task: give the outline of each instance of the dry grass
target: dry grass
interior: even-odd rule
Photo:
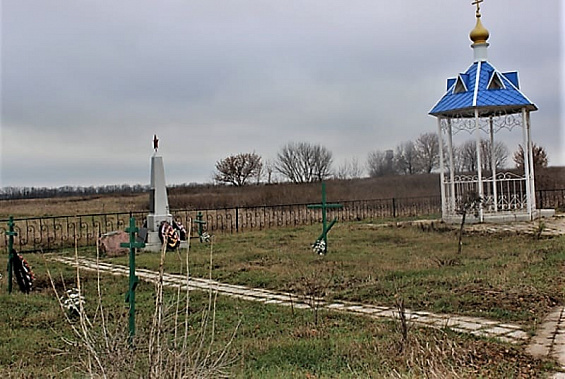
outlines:
[[[321,195],[320,183],[306,183],[302,184],[282,183],[274,185],[254,185],[242,187],[223,186],[191,187],[183,187],[171,188],[169,192],[169,200],[172,208],[200,208],[217,208],[238,206],[240,207],[266,205],[295,204],[319,202]],[[425,174],[427,175],[399,176],[345,180],[327,180],[327,197],[335,201],[382,199],[409,197],[439,196],[439,177],[435,174]]]
[[[230,348],[234,340],[239,324],[229,339],[218,350],[215,332],[217,295],[210,290],[207,308],[202,310],[202,317],[199,328],[191,324],[190,292],[187,286],[177,288],[176,295],[169,304],[165,302],[163,281],[166,240],[160,255],[159,274],[155,289],[154,309],[149,328],[140,328],[141,332],[132,335],[125,327],[127,323],[125,317],[113,318],[111,313],[103,306],[100,272],[97,272],[96,308],[93,314],[86,311],[85,302],[77,300],[85,297],[78,263],[76,264],[76,284],[77,301],[70,307],[65,304],[49,271],[47,273],[53,290],[58,300],[61,311],[74,336],[65,340],[70,352],[78,360],[77,369],[90,377],[113,378],[124,377],[165,378],[214,378],[227,377],[234,360]],[[186,269],[189,263],[189,250],[186,249]],[[211,270],[213,248],[210,252],[210,268]],[[75,247],[75,258],[78,262],[78,250]],[[69,367],[70,372],[74,372],[75,367]],[[97,262],[99,258],[99,251],[97,246]],[[187,269],[186,276],[188,282],[189,274]]]
[[[240,207],[320,202],[320,183],[299,184],[283,183],[270,185],[253,185],[242,187],[236,187],[224,185],[211,185],[173,186],[168,189],[171,209],[212,209],[236,206]],[[148,194],[112,194],[82,197],[17,200],[0,200],[0,218],[5,218],[10,215],[17,217],[33,217],[53,215],[70,215],[148,210]],[[330,180],[327,187],[328,199],[335,201],[439,196],[439,177],[436,173],[407,176],[395,176],[346,180]],[[565,167],[551,167],[536,171],[536,190],[565,188]]]
[[[319,233],[319,225],[294,228],[285,228],[220,236],[215,248],[214,279],[234,284],[291,292],[309,297],[326,296],[327,300],[346,300],[382,305],[395,306],[395,294],[402,293],[406,308],[444,313],[456,313],[524,323],[533,328],[553,306],[564,303],[562,268],[564,257],[564,237],[537,240],[529,236],[506,236],[470,234],[463,239],[465,246],[461,254],[457,255],[457,231],[423,231],[416,227],[385,227],[362,223],[338,223],[329,234],[329,254],[323,258],[314,254],[310,246]],[[208,263],[202,250],[203,244],[195,244],[191,272],[196,277],[206,276]],[[159,266],[153,256],[142,256],[138,262],[140,266],[155,270]],[[111,259],[117,263],[125,263],[125,259]],[[174,271],[174,263],[171,256],[170,267]]]
[[[33,217],[63,215],[75,215],[97,213],[108,213],[133,211],[146,209],[148,200],[148,194],[134,194],[130,195],[110,195],[87,197],[76,197],[58,198],[38,199],[0,200],[0,218],[5,218],[11,215],[15,217]]]
[[[251,206],[319,202],[321,195],[320,183],[308,183],[299,185],[287,183],[272,185],[253,185],[242,187],[237,187],[222,185],[208,185],[185,187],[169,187],[169,202],[171,209],[213,209],[238,206],[242,207]],[[0,218],[12,215],[16,217],[29,217],[138,211],[148,209],[149,194],[121,194],[117,195],[103,195],[60,198],[13,200],[1,200]],[[439,196],[439,180],[436,174],[429,175],[401,176],[382,178],[347,180],[330,180],[327,187],[328,198],[337,201],[372,199],[384,199],[404,197]]]
[[[139,334],[136,338],[136,352],[144,359],[136,361],[127,345],[127,310],[123,301],[128,279],[105,275],[98,283],[96,275],[81,273],[81,286],[87,298],[86,313],[93,320],[96,316],[98,284],[102,282],[102,300],[110,343],[107,350],[103,331],[91,330],[93,345],[101,361],[108,359],[114,364],[105,371],[117,377],[149,377],[153,361],[160,371],[180,372],[180,362],[174,354],[182,346],[188,318],[189,346],[200,349],[200,354],[180,354],[192,363],[212,352],[219,352],[231,341],[231,352],[238,355],[235,365],[220,370],[238,378],[336,377],[415,378],[532,378],[541,377],[554,368],[551,361],[534,359],[524,353],[523,348],[442,330],[423,329],[392,321],[381,321],[322,310],[299,310],[233,299],[209,293],[191,292],[187,308],[183,289],[163,289],[162,298],[151,284],[141,283],[137,289]],[[164,263],[160,254],[144,253],[137,256],[138,267],[161,268],[170,273],[186,272],[187,264],[193,277],[212,277],[223,281],[290,291],[312,299],[314,307],[318,295],[402,307],[435,310],[439,307],[456,306],[458,312],[470,314],[495,307],[512,311],[538,306],[535,316],[543,314],[546,303],[540,303],[547,294],[554,293],[561,302],[563,250],[560,240],[513,238],[508,241],[497,241],[496,237],[467,236],[460,266],[437,267],[432,257],[456,251],[457,237],[449,232],[426,232],[413,228],[375,227],[371,225],[338,223],[329,235],[330,253],[325,257],[315,256],[310,249],[311,240],[319,234],[319,227],[291,228],[218,237],[211,245],[197,243],[191,247],[190,261],[175,253],[166,253]],[[74,377],[95,368],[96,358],[87,359],[88,350],[58,343],[61,332],[68,329],[50,291],[45,290],[45,274],[38,268],[38,283],[32,295],[0,295],[0,300],[7,305],[0,310],[0,320],[10,332],[0,335],[0,377],[21,377],[26,372],[36,376]],[[164,355],[149,359],[149,337],[152,331],[160,330],[159,350]],[[521,314],[497,314],[495,310],[487,317],[526,320]],[[61,292],[66,281],[54,279],[55,287]],[[81,342],[76,335],[64,334],[67,341]],[[30,255],[31,264],[36,266],[41,255]],[[155,304],[163,306],[161,316],[155,314]],[[67,359],[52,357],[54,348]],[[70,318],[80,331],[80,320]],[[234,341],[233,332],[242,321]],[[127,259],[112,258],[127,265]],[[203,320],[208,320],[208,328],[202,328]],[[93,258],[94,251],[82,251]],[[213,358],[207,360],[209,367],[215,362]]]

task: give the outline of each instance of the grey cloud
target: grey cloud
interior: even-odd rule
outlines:
[[[20,153],[17,146],[33,143],[25,152],[38,166],[26,167],[27,177],[35,175],[53,148],[59,152],[51,163],[65,167],[79,146],[87,157],[103,166],[106,154],[144,169],[153,132],[162,136],[163,154],[176,175],[167,181],[208,181],[215,161],[230,153],[255,150],[266,157],[273,157],[281,145],[291,140],[320,142],[335,152],[336,160],[357,156],[363,161],[370,150],[390,148],[423,132],[435,131],[435,120],[426,114],[443,93],[446,79],[466,69],[473,62],[468,33],[474,25],[473,7],[446,0],[379,3],[358,0],[352,1],[164,1],[79,2],[50,0],[39,2],[6,1],[2,3],[2,186],[21,181],[3,167]],[[531,3],[504,1],[483,3],[483,21],[491,33],[489,54],[494,65],[502,70],[519,70],[524,91],[541,109],[532,119],[540,121],[537,140],[557,151],[559,147],[553,135],[559,132],[559,109],[554,100],[562,95],[558,83],[546,72],[560,68],[558,0],[545,1],[543,7]],[[91,180],[107,183],[115,177],[97,170]],[[59,173],[61,185],[72,179],[70,168]],[[49,146],[40,142],[43,134],[51,136]]]

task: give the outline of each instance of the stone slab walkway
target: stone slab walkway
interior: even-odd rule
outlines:
[[[528,335],[520,325],[501,322],[482,318],[443,314],[435,314],[430,312],[405,310],[406,319],[411,323],[425,327],[440,328],[449,328],[456,332],[472,334],[476,336],[493,338],[513,344],[527,344],[526,351],[535,357],[550,357],[556,359],[561,366],[563,371],[554,375],[552,379],[565,379],[565,307],[559,307],[549,314],[540,327],[534,337],[530,339]],[[163,279],[164,285],[170,287],[180,287],[184,290],[212,290],[224,295],[244,300],[289,307],[293,307],[297,309],[310,309],[316,306],[321,309],[359,315],[377,319],[399,319],[399,311],[393,307],[380,306],[349,302],[326,302],[322,299],[308,299],[291,293],[252,288],[244,286],[227,284],[212,280],[199,278],[186,278],[186,276],[165,273]],[[129,276],[129,267],[99,262],[83,258],[78,259],[67,257],[51,257],[51,260],[74,266],[78,266],[83,270],[104,272],[119,276]],[[152,283],[156,283],[158,279],[158,272],[142,269],[137,269],[136,274],[140,279]]]
[[[535,357],[543,357],[548,356],[557,360],[562,367],[565,368],[565,308],[560,307],[554,309],[546,318],[529,344],[527,348],[528,353]],[[565,378],[565,374],[563,374],[562,378]]]
[[[393,307],[380,306],[349,302],[326,302],[322,299],[312,299],[299,296],[295,294],[221,283],[213,280],[196,278],[191,278],[187,280],[186,276],[165,273],[163,279],[165,286],[194,290],[212,290],[224,295],[249,301],[292,307],[299,309],[315,308],[360,315],[377,319],[399,319],[399,311]],[[508,343],[517,344],[525,343],[530,338],[520,325],[505,323],[481,318],[444,314],[438,314],[422,311],[414,311],[405,309],[406,319],[410,322],[421,326],[437,328],[449,328],[454,331],[462,333],[467,333],[477,336],[495,338]],[[124,276],[129,275],[129,268],[125,266],[108,264],[103,262],[97,263],[91,259],[78,258],[78,266],[83,270],[106,272],[113,275]],[[158,272],[141,269],[137,269],[136,274],[140,279],[149,282],[156,283],[158,279]],[[66,264],[76,266],[77,262],[74,258],[64,257],[51,257],[52,260]]]

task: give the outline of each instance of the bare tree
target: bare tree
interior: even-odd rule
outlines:
[[[230,183],[236,186],[241,186],[245,185],[248,179],[251,178],[256,177],[261,174],[262,166],[261,157],[255,153],[241,153],[239,154],[230,156],[217,162],[215,166],[217,171],[214,176],[214,180],[219,182]]]
[[[275,166],[275,170],[292,182],[297,183],[303,183],[323,180],[331,175],[332,153],[323,146],[302,142],[300,143],[289,143],[283,147],[277,155]]]
[[[347,160],[342,164],[338,168],[335,176],[339,179],[353,179],[362,177],[364,169],[357,158],[355,157],[351,159],[351,161]]]
[[[434,169],[438,167],[439,163],[439,139],[437,133],[422,133],[415,142],[415,148],[417,153],[417,157],[418,167],[422,172],[426,173],[430,173]]]
[[[491,141],[486,139],[482,139],[480,143],[482,167],[483,171],[490,171],[492,168],[492,160]],[[494,150],[495,168],[503,168],[505,165],[509,154],[508,149],[504,143],[500,141],[495,141],[494,146]]]
[[[367,161],[367,167],[369,172],[369,176],[376,177],[394,174],[394,154],[392,150],[383,151],[376,150],[369,153]]]
[[[267,178],[267,183],[270,184],[272,183],[273,179],[273,173],[275,169],[275,162],[274,164],[273,160],[270,159],[265,162],[264,167],[265,174]]]
[[[459,170],[463,172],[473,172],[477,170],[476,142],[472,140],[468,140],[459,146],[457,150],[457,158]]]
[[[396,153],[394,159],[395,171],[399,173],[410,175],[417,173],[418,169],[417,164],[417,154],[414,143],[412,141],[408,141],[402,143],[396,147]]]
[[[534,169],[540,168],[547,167],[548,163],[548,159],[547,154],[544,148],[540,146],[538,146],[534,143],[532,143],[532,149],[533,163]],[[522,145],[518,145],[518,150],[514,153],[513,158],[517,168],[523,170],[524,168],[524,150]]]
[[[472,172],[477,170],[477,162],[476,141],[472,140],[468,140],[461,145],[458,149],[457,159],[460,170],[466,172]],[[490,171],[492,168],[492,159],[491,144],[490,140],[481,139],[480,143],[481,165],[482,171]],[[501,168],[505,166],[508,156],[508,149],[504,143],[500,141],[496,141],[494,144],[494,156],[496,168]]]

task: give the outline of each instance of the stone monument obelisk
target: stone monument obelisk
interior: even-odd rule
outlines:
[[[169,212],[169,208],[168,199],[165,181],[165,176],[163,158],[157,155],[158,149],[158,140],[156,135],[154,135],[153,143],[154,147],[154,153],[151,159],[150,199],[150,210],[147,219],[147,226],[150,231],[158,232],[161,222],[166,221],[170,224],[172,224],[172,216]]]
[[[164,169],[163,158],[157,155],[158,151],[158,138],[154,134],[153,143],[154,153],[151,158],[150,198],[150,209],[146,221],[145,250],[152,251],[161,251],[164,241],[164,236],[167,236],[167,243],[169,247],[178,246],[177,241],[180,242],[180,237],[178,232],[175,228],[176,224],[173,219],[173,217],[170,213],[169,208]]]

